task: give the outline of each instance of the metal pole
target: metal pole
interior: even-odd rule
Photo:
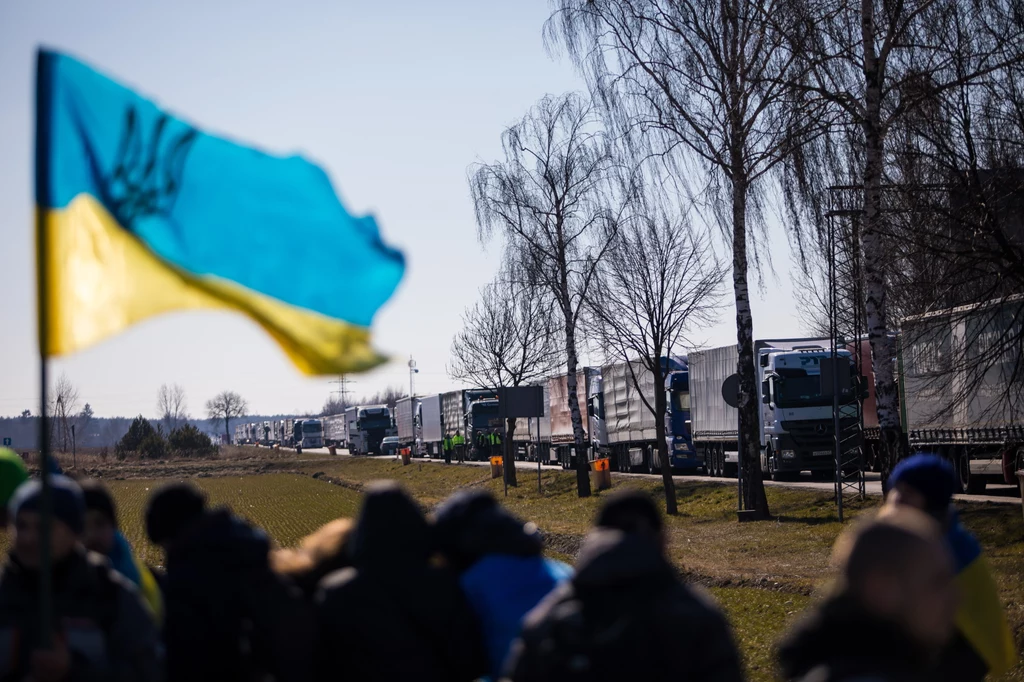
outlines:
[[[73,468],[77,469],[77,463],[76,440],[76,425],[72,424],[71,428],[72,434],[73,465]]]
[[[542,470],[540,444],[540,418],[537,418],[537,440],[535,452],[537,458],[538,468],[538,493],[542,495]]]
[[[51,64],[49,56],[40,49],[37,55],[35,176],[36,198],[37,302],[40,369],[40,452],[41,486],[40,506],[41,524],[40,533],[41,549],[39,602],[40,614],[40,641],[43,649],[51,649],[53,642],[51,529],[52,507],[50,473],[50,437],[48,420],[49,291],[48,283],[49,267],[49,251],[45,211],[50,206],[49,185],[49,137]]]

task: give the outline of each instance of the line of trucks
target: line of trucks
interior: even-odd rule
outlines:
[[[911,450],[937,452],[953,461],[963,491],[980,492],[989,482],[1013,482],[1012,472],[1024,468],[1024,431],[1020,403],[999,398],[1020,389],[1019,357],[1000,358],[969,394],[955,388],[966,386],[962,358],[982,352],[979,345],[1021,330],[1023,299],[992,309],[993,304],[906,319],[897,343],[900,398],[905,437]],[[581,368],[576,376],[587,458],[608,457],[614,470],[653,472],[659,471],[655,417],[646,405],[654,405],[654,390],[666,391],[666,441],[671,469],[684,473],[702,472],[711,476],[736,476],[738,465],[738,412],[723,388],[739,366],[736,344],[663,359],[664,386],[656,387],[652,373],[638,362]],[[880,445],[868,340],[858,339],[839,348],[833,363],[830,340],[818,338],[757,340],[755,346],[761,468],[765,475],[778,480],[807,471],[826,478],[835,473],[834,442],[837,421],[841,432],[857,431],[866,469],[872,466]],[[344,414],[281,425],[304,448],[317,443],[347,447],[352,454],[380,454],[382,441],[390,436],[415,456],[441,458],[446,439],[464,444],[466,458],[482,459],[501,450],[494,445],[506,436],[496,389],[466,389],[399,400],[393,412],[385,405],[349,407]],[[512,437],[516,458],[574,467],[577,458],[565,374],[543,381],[545,414],[539,419],[518,418]],[[833,385],[839,386],[839,419],[833,416]]]
[[[259,445],[267,447],[277,445],[296,448],[323,448],[325,443],[324,420],[317,418],[307,418],[305,419],[283,419],[244,423],[236,425],[234,433],[234,442],[239,445]]]

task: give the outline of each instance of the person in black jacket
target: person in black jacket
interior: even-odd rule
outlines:
[[[837,542],[837,562],[841,567],[835,591],[803,621],[797,625],[778,650],[782,679],[806,682],[925,682],[933,679],[931,672],[934,659],[953,633],[956,604],[952,558],[942,539],[938,524],[916,510],[900,510],[860,527]]]
[[[204,495],[188,484],[172,484],[158,491],[151,500],[145,517],[150,540],[166,549],[165,610],[164,632],[169,682],[221,682],[258,680],[301,681],[309,680],[312,668],[313,612],[297,592],[269,568],[269,542],[266,535],[224,509],[207,509]]]
[[[352,566],[324,577],[317,598],[318,641],[316,654],[317,680],[343,679],[349,682],[407,682],[468,682],[487,672],[487,662],[476,622],[454,576],[447,570],[429,565],[431,553],[430,531],[421,509],[394,483],[377,483],[366,493],[353,540]]]
[[[636,492],[615,495],[598,516],[597,529],[588,536],[577,560],[575,578],[556,589],[526,617],[523,633],[510,655],[507,675],[515,682],[619,682],[623,680],[670,680],[739,682],[742,678],[739,656],[726,620],[709,598],[680,581],[663,550],[665,538],[660,515],[649,496]]]
[[[41,520],[40,509],[41,485],[37,479],[22,484],[10,501],[12,547],[0,570],[0,680],[4,681],[113,680],[121,682],[145,682],[162,679],[159,640],[156,627],[133,585],[112,569],[105,557],[86,551],[79,540],[84,527],[85,501],[77,483],[57,474],[51,478],[51,542],[53,615],[50,647],[43,646],[40,607]]]

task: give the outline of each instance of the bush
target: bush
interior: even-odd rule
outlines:
[[[217,454],[217,448],[208,436],[191,424],[186,424],[170,432],[167,441],[173,454],[184,457],[210,457]]]
[[[142,453],[142,444],[153,437],[163,440],[163,436],[157,432],[145,418],[140,415],[132,421],[128,430],[115,446],[115,452],[118,459],[123,460],[129,455]]]
[[[148,459],[161,459],[167,457],[168,447],[167,442],[159,429],[151,432],[142,442],[139,447],[139,452],[142,457]]]

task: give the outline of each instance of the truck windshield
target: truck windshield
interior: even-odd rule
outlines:
[[[485,429],[497,424],[491,422],[499,419],[498,408],[498,403],[496,401],[472,405],[472,427],[479,429]]]
[[[314,422],[314,423],[307,422],[302,425],[302,429],[303,433],[312,434],[322,433],[322,424]]]
[[[360,415],[358,427],[365,430],[387,428],[391,427],[391,421],[389,413],[385,412],[377,413],[364,413]]]

